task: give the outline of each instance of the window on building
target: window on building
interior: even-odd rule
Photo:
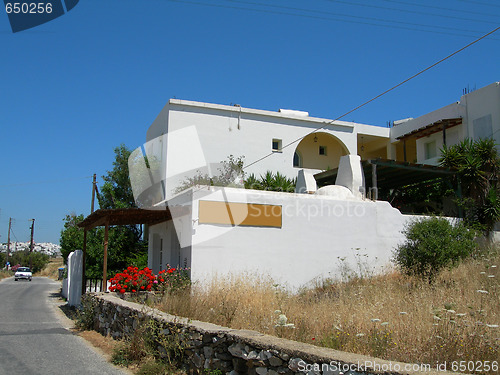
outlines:
[[[273,139],[272,142],[272,151],[275,152],[281,152],[282,150],[282,140],[280,139]]]
[[[325,146],[319,146],[319,155],[323,155],[326,156],[327,154],[327,147]]]
[[[436,141],[430,141],[432,142],[425,143],[425,159],[428,159],[435,158],[437,155]]]
[[[293,167],[298,167],[298,168],[302,167],[302,158],[300,154],[296,151],[294,154],[293,161]]]
[[[490,114],[474,120],[473,121],[473,126],[474,130],[473,131],[475,140],[491,138],[493,134],[492,125],[492,115]]]

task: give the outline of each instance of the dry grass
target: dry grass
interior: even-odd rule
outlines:
[[[76,331],[78,335],[85,339],[88,342],[95,348],[99,350],[100,354],[102,354],[110,362],[114,352],[120,343],[116,340],[112,339],[111,337],[107,337],[102,335],[96,331],[89,331]]]
[[[403,362],[432,364],[454,361],[497,361],[500,356],[500,330],[499,277],[500,257],[497,253],[488,259],[468,260],[455,269],[443,271],[432,285],[418,279],[406,277],[394,272],[375,277],[351,277],[349,282],[331,282],[312,289],[293,294],[274,284],[272,280],[255,275],[242,275],[213,280],[207,287],[193,286],[190,295],[185,293],[172,293],[164,297],[159,308],[170,313],[177,315],[239,329],[250,329],[273,335],[333,348]],[[275,310],[280,310],[296,328],[284,327],[277,324],[280,313]]]
[[[13,272],[5,270],[0,270],[0,280],[13,276]]]
[[[63,267],[64,263],[62,256],[57,258],[51,258],[48,264],[39,272],[34,275],[37,276],[44,276],[56,280],[58,279],[58,268]]]

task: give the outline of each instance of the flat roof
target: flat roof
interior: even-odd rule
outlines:
[[[303,114],[299,114],[300,112],[305,113],[307,112],[292,110],[283,110],[283,112],[246,108],[239,105],[225,105],[201,102],[177,99],[170,99],[168,104],[177,105],[188,106],[208,109],[229,111],[239,113],[243,113],[289,119],[314,123],[318,124],[322,124],[325,126],[331,125],[348,127],[349,128],[353,128],[358,125],[363,125],[378,128],[383,128],[382,126],[372,125],[339,120],[334,122],[330,119],[320,118],[308,116]]]

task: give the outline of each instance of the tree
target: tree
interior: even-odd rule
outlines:
[[[123,225],[109,228],[108,249],[108,275],[111,275],[131,265],[143,268],[147,265],[147,240],[142,239],[141,225]],[[136,207],[128,173],[128,157],[132,152],[123,144],[114,149],[115,159],[112,170],[102,177],[105,182],[102,188],[99,198],[100,209],[129,208]],[[102,277],[104,228],[100,227],[87,231],[86,272],[86,277],[91,278]],[[60,239],[61,251],[65,261],[71,252],[78,249],[83,249],[83,229],[76,225],[84,219],[83,215],[70,214],[65,217]]]
[[[103,176],[104,184],[101,189],[101,193],[99,197],[99,204],[100,208],[104,209],[127,208],[136,207],[129,176],[128,160],[131,152],[124,144],[122,144],[114,149],[115,155],[115,160],[113,163],[113,169]]]
[[[44,268],[48,263],[50,259],[49,255],[39,252],[30,252],[29,248],[25,248],[24,250],[17,251],[11,254],[10,261],[11,265],[15,265],[19,264],[22,266],[28,267],[31,263],[33,273],[38,272]]]
[[[67,215],[64,219],[64,228],[61,232],[60,239],[61,253],[66,263],[67,258],[72,251],[79,250],[83,249],[83,229],[78,227],[77,224],[82,221],[83,221],[84,217],[83,215],[77,215],[73,213]]]
[[[462,194],[463,198],[459,203],[466,211],[465,220],[471,223],[479,223],[485,228],[487,232],[491,231],[494,224],[500,217],[500,201],[498,192],[499,186],[498,177],[498,173],[500,169],[500,161],[494,140],[490,138],[477,140],[466,139],[458,144],[449,147],[445,146],[441,151],[441,157],[439,161],[441,166],[458,170],[456,184],[460,183],[462,188]]]
[[[0,252],[0,268],[3,268],[6,264],[6,254]]]

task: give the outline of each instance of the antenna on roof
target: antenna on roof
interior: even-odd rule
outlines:
[[[474,86],[472,90],[470,89],[469,84],[468,84],[466,88],[463,89],[463,95],[466,95],[474,91],[476,91],[476,84],[474,84]]]

